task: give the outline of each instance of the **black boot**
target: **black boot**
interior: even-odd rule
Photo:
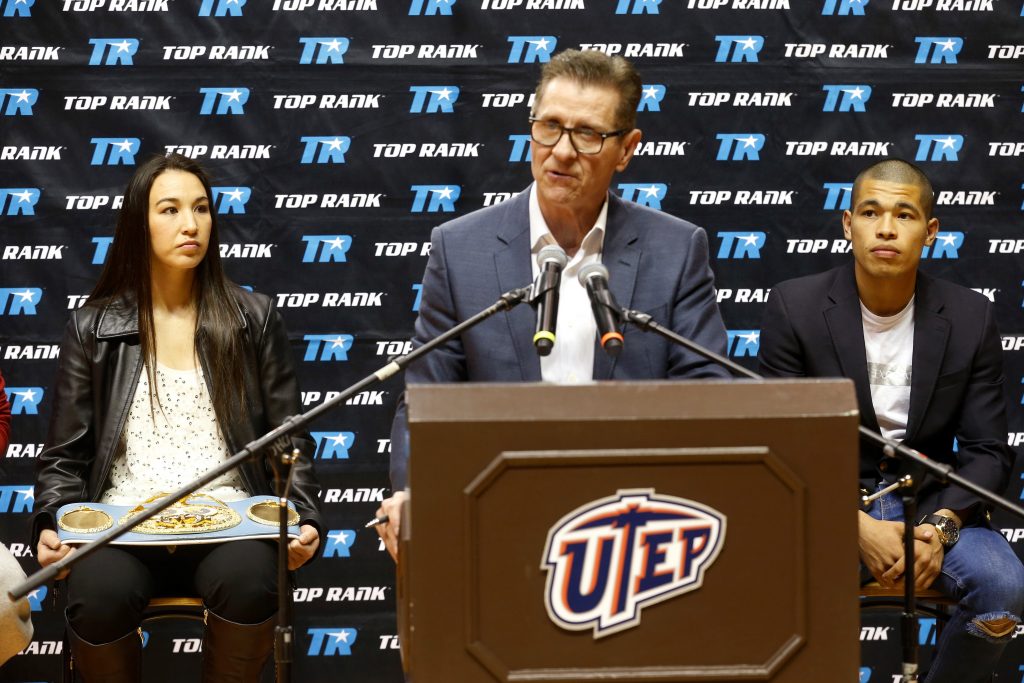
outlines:
[[[265,663],[273,648],[276,617],[272,617],[259,624],[240,624],[226,620],[207,610],[206,625],[203,642],[203,658],[202,679],[203,683],[258,683]]]
[[[74,679],[80,683],[139,683],[141,679],[141,666],[142,646],[140,632],[133,631],[112,642],[97,645],[80,638],[69,623],[66,627],[71,653]]]

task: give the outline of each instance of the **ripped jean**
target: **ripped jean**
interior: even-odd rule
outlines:
[[[957,607],[939,639],[931,668],[924,683],[984,683],[989,681],[1003,651],[1011,639],[1024,607],[1024,567],[1007,541],[1000,533],[986,526],[971,526],[961,529],[959,540],[945,555],[940,574],[931,587],[957,600]],[[889,521],[902,521],[902,502],[899,494],[891,493],[875,501],[867,512],[874,518]],[[1008,618],[1013,624],[1001,637],[991,636],[979,622],[993,621]]]

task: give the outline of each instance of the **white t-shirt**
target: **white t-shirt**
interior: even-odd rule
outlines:
[[[217,421],[211,398],[200,368],[192,370],[177,370],[158,364],[155,375],[159,390],[160,405],[155,404],[151,413],[148,372],[141,373],[130,408],[124,431],[125,452],[116,457],[111,469],[107,488],[98,502],[121,505],[136,505],[156,494],[173,492],[229,458],[230,454]],[[236,469],[207,484],[204,491],[221,500],[240,500],[249,496]]]
[[[873,314],[861,303],[863,327],[867,364],[867,370],[873,406],[882,435],[887,438],[898,441],[905,437],[910,403],[914,330],[914,297],[905,308],[893,316],[884,317]]]

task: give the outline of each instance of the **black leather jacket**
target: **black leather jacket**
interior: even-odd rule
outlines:
[[[55,510],[67,503],[97,500],[105,488],[143,365],[138,332],[138,315],[134,301],[124,298],[101,306],[87,305],[72,313],[62,342],[49,432],[44,449],[38,458],[32,536],[34,547],[43,528],[55,528]],[[300,411],[300,396],[287,335],[280,316],[268,297],[237,288],[236,298],[246,341],[245,394],[252,397],[248,421],[221,426],[228,448],[232,453]],[[315,447],[305,432],[292,441],[303,453],[295,472],[291,497],[304,523],[313,524],[323,537],[318,507],[319,486],[310,463]],[[272,477],[265,459],[247,461],[241,468],[242,479],[250,495],[273,494]],[[209,383],[208,359],[200,348],[200,360]]]

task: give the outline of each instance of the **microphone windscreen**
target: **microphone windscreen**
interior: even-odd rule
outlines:
[[[599,276],[607,281],[608,277],[608,270],[603,264],[594,262],[586,265],[579,270],[577,275],[579,283],[585,287],[589,278],[593,276]]]
[[[33,628],[30,617],[31,608],[27,597],[14,602],[7,593],[27,578],[19,563],[8,550],[5,545],[0,544],[0,666],[31,643]]]
[[[550,244],[545,246],[538,252],[537,259],[538,265],[542,270],[547,262],[555,262],[560,268],[564,268],[568,260],[566,253],[559,245]]]

